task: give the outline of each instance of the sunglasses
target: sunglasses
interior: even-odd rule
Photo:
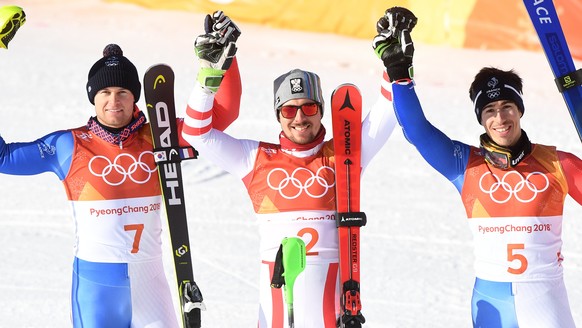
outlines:
[[[313,116],[317,114],[319,110],[319,104],[315,103],[308,103],[297,106],[295,105],[284,105],[279,108],[279,110],[282,116],[287,119],[294,119],[298,111],[300,108],[304,115],[309,116]]]

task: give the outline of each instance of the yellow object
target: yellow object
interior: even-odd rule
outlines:
[[[376,35],[375,24],[387,8],[398,6],[409,8],[420,20],[413,33],[414,40],[423,43],[478,49],[508,50],[513,49],[540,50],[539,39],[533,28],[522,1],[490,0],[296,0],[292,1],[280,0],[106,0],[112,2],[127,2],[154,9],[170,9],[206,13],[222,10],[235,21],[254,23],[278,28],[338,34],[359,38],[371,39]],[[577,17],[581,14],[579,0],[553,0],[562,24],[573,58],[582,59],[582,32],[577,26]]]
[[[9,43],[13,38],[20,27],[24,24],[26,20],[26,16],[22,8],[17,6],[10,5],[6,6],[0,7],[0,48],[7,48]]]

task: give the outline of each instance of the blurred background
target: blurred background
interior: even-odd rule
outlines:
[[[411,10],[424,23],[415,28],[414,39],[422,43],[483,50],[511,50],[515,49],[540,50],[539,40],[534,30],[522,1],[516,0],[333,0],[297,0],[293,1],[279,0],[107,0],[111,2],[123,2],[136,4],[154,9],[171,9],[205,13],[210,13],[219,9],[224,11],[236,21],[261,24],[276,28],[336,34],[360,38],[370,39],[377,33],[373,28],[380,14],[387,8],[394,6],[402,6]],[[573,57],[582,61],[582,29],[576,26],[579,22],[579,16],[582,11],[582,0],[555,0],[554,3]]]

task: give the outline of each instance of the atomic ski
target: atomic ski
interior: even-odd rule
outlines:
[[[360,227],[366,225],[366,215],[360,211],[361,140],[362,99],[359,89],[353,84],[343,84],[334,90],[331,101],[334,151],[335,161],[336,194],[337,214],[336,218],[339,240],[340,278],[340,314],[338,326],[342,328],[347,327],[351,328],[360,327],[365,321],[361,312],[360,289]]]
[[[144,88],[145,98],[152,134],[154,150],[154,155],[158,168],[160,183],[164,200],[173,253],[183,325],[186,328],[201,328],[201,310],[205,310],[202,295],[194,280],[187,223],[181,167],[180,162],[184,159],[197,158],[197,151],[191,147],[180,148],[179,143],[174,100],[174,73],[169,66],[160,64],[150,67],[146,72],[144,78]]]
[[[541,44],[552,70],[558,89],[562,94],[580,138],[582,141],[582,70],[576,70],[572,57],[553,3],[551,0],[523,0],[527,11],[540,40]]]

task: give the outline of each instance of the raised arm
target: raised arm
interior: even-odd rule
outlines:
[[[200,64],[197,80],[188,102],[182,137],[199,151],[201,157],[209,160],[228,172],[242,178],[251,170],[258,145],[257,141],[241,140],[232,137],[222,131],[235,120],[238,115],[240,103],[241,86],[237,63],[234,57],[237,49],[235,43],[240,33],[238,27],[222,12],[216,12],[212,15],[207,15],[205,22],[205,34],[198,36],[195,43],[197,56]]]
[[[413,144],[426,161],[449,180],[454,183],[459,191],[462,184],[462,180],[467,162],[470,149],[468,145],[452,140],[430,123],[426,118],[423,112],[422,107],[414,89],[415,85],[413,78],[413,66],[412,62],[414,51],[414,47],[410,33],[410,24],[402,24],[403,10],[406,15],[409,10],[399,7],[395,7],[387,10],[385,15],[378,22],[378,34],[374,39],[374,47],[378,55],[383,61],[387,69],[387,73],[392,84],[393,104],[397,119],[403,130],[406,139]]]
[[[380,88],[380,94],[376,101],[362,122],[362,158],[361,163],[363,171],[373,158],[386,143],[393,131],[396,125],[396,119],[392,105],[392,101],[391,86],[388,80],[387,74],[384,72]]]
[[[195,42],[196,55],[198,56],[200,66],[197,79],[202,87],[215,94],[212,112],[212,127],[221,131],[225,130],[238,116],[239,112],[242,89],[238,65],[235,56],[237,50],[236,42],[241,33],[237,25],[221,11],[217,11],[210,15],[206,15],[204,23],[205,34],[198,36]]]
[[[53,172],[62,180],[67,176],[70,167],[74,143],[72,135],[70,131],[57,131],[32,142],[12,143],[6,143],[2,137],[0,137],[0,173],[15,175],[33,175],[48,172]]]
[[[380,95],[368,114],[363,121],[362,126],[362,168],[365,169],[371,160],[380,150],[386,142],[392,133],[396,124],[396,120],[392,106],[392,100],[391,87],[387,71],[384,71],[380,86]],[[402,8],[404,10],[392,11],[387,11],[385,18],[400,26],[404,26],[410,30],[416,25],[417,18],[409,11]],[[377,46],[382,44],[374,42],[373,47],[377,54]],[[384,29],[383,25],[377,24],[377,30],[380,31]],[[390,68],[383,59],[386,70]],[[381,60],[381,55],[378,55]]]

